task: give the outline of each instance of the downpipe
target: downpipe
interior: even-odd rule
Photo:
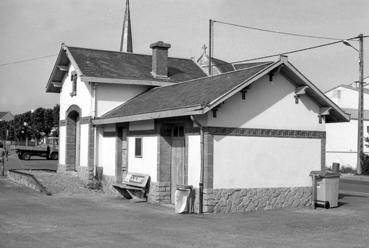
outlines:
[[[197,121],[193,115],[190,116],[190,117],[193,122],[198,126],[200,127],[200,139],[201,157],[200,175],[199,190],[199,214],[203,214],[203,191],[204,173],[204,133],[203,126]]]

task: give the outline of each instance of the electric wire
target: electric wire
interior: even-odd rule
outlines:
[[[301,52],[305,51],[319,48],[327,46],[329,46],[343,42],[344,40],[348,41],[357,39],[359,37],[354,37],[346,39],[342,40],[339,40],[332,42],[322,44],[314,46],[303,48],[295,50],[288,51],[286,52],[282,52],[270,55],[263,56],[254,58],[241,60],[229,62],[219,63],[217,63],[217,65],[230,64],[234,64],[241,63],[258,60],[270,58],[282,55],[292,54],[294,53]],[[205,65],[202,67],[209,67],[209,65]],[[362,37],[366,38],[369,36],[364,36]]]
[[[51,54],[53,55],[48,55],[36,57],[31,58],[27,59],[19,60],[5,63],[1,64],[0,63],[0,67],[7,66],[7,65],[11,65],[15,64],[24,63],[37,60],[53,57],[57,56],[59,54]]]
[[[339,38],[328,37],[322,36],[308,35],[295,33],[278,31],[274,30],[267,29],[249,26],[231,23],[217,20],[211,20],[214,22],[226,25],[238,27],[248,29],[255,30],[259,31],[272,33],[276,34],[294,36],[298,37],[311,38],[317,39],[334,40],[343,40]]]

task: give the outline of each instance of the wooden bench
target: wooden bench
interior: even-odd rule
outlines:
[[[148,190],[150,180],[150,176],[145,174],[137,173],[127,173],[121,184],[113,184],[114,189],[116,189],[124,198],[132,200],[136,202],[147,201],[147,197],[146,194]]]

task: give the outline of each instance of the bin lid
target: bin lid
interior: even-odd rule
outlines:
[[[176,189],[179,190],[186,190],[191,189],[194,187],[191,185],[177,185]]]
[[[323,178],[333,178],[340,177],[340,173],[329,172],[323,171],[311,171],[309,175],[311,176]]]

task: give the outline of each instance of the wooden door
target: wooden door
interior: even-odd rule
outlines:
[[[176,186],[178,185],[182,185],[185,183],[184,180],[184,172],[185,148],[185,141],[184,137],[172,137],[172,149],[171,170],[171,201],[173,204],[175,200],[175,196]]]

